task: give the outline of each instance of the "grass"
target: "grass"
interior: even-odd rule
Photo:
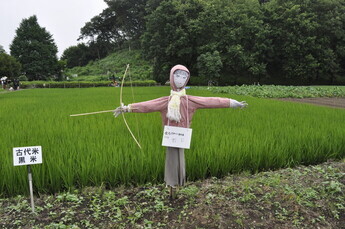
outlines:
[[[27,184],[26,167],[12,167],[12,147],[41,145],[43,152],[43,164],[33,166],[34,186],[36,192],[45,193],[52,193],[64,190],[70,190],[76,187],[97,186],[113,187],[122,184],[143,184],[148,182],[163,183],[165,149],[161,145],[162,127],[160,113],[142,114],[125,114],[135,134],[139,137],[143,150],[139,150],[127,130],[121,118],[114,119],[111,113],[70,118],[71,114],[113,109],[119,105],[119,88],[87,88],[85,89],[40,89],[19,91],[0,95],[1,111],[0,151],[3,157],[0,163],[0,195],[13,195],[27,193]],[[238,100],[245,100],[250,104],[246,110],[218,109],[197,111],[193,119],[193,134],[191,150],[186,151],[188,180],[193,180],[214,176],[220,177],[230,173],[245,171],[254,172],[304,164],[315,164],[331,158],[343,158],[345,154],[344,136],[345,132],[345,114],[344,110],[241,96],[230,96]],[[169,87],[161,87],[141,88],[134,88],[136,102],[168,95]],[[188,94],[203,96],[224,96],[224,94],[214,94],[210,92],[197,90],[187,90]],[[131,88],[124,88],[124,102],[127,104],[132,102]]]

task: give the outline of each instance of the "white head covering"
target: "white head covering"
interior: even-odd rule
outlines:
[[[176,65],[171,69],[170,74],[170,80],[171,88],[172,88],[170,96],[170,100],[168,104],[168,111],[166,116],[169,120],[173,121],[180,122],[181,118],[180,107],[180,97],[186,95],[186,91],[184,87],[185,87],[189,79],[190,75],[189,71],[188,70],[185,66],[181,65]],[[174,72],[178,70],[182,70],[187,72],[188,74],[188,79],[187,79],[185,84],[181,89],[180,91],[177,91],[176,85],[174,83]]]

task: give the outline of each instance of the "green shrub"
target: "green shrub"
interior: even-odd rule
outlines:
[[[26,75],[21,75],[18,77],[19,81],[28,81],[28,77],[27,79]]]
[[[199,87],[199,89],[206,89],[215,93],[221,93],[241,95],[251,96],[255,97],[264,98],[301,98],[324,97],[345,97],[345,91],[340,87],[335,86],[333,87],[309,86],[293,86],[259,85],[243,85],[241,86],[217,87]]]
[[[98,87],[102,87],[113,86],[111,81],[59,81],[61,82],[55,81],[26,81],[28,82],[23,82],[21,83],[21,87],[22,89],[33,88],[79,88]],[[126,81],[124,82],[124,86],[156,86],[157,82],[153,80],[146,80],[144,81]],[[122,83],[120,82],[119,86]]]

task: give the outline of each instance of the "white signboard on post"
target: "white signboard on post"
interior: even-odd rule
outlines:
[[[192,129],[188,128],[177,127],[171,126],[165,126],[164,128],[163,135],[162,146],[172,147],[179,148],[189,149],[191,141]]]
[[[42,162],[42,147],[40,146],[29,146],[27,147],[19,147],[13,148],[13,162],[14,166],[29,165],[37,164],[41,164]]]

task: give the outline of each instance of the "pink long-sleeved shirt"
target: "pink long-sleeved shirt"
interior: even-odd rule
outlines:
[[[183,127],[187,128],[190,127],[191,121],[194,113],[197,109],[208,108],[230,108],[230,98],[210,97],[202,97],[186,95],[181,97],[180,113],[181,113],[181,122],[169,121],[169,124],[166,116],[168,109],[169,96],[167,96],[144,102],[136,103],[130,105],[132,112],[141,113],[160,112],[162,117],[163,125],[175,126],[179,127]]]
[[[130,104],[131,111],[134,112],[139,113],[160,112],[162,117],[163,125],[182,127],[186,128],[190,127],[191,121],[194,113],[197,109],[208,108],[230,108],[230,98],[210,97],[202,97],[186,95],[187,96],[181,96],[180,101],[181,99],[180,108],[181,118],[180,122],[172,121],[168,120],[166,116],[168,109],[168,105],[170,97],[168,96],[163,97],[148,101],[138,103]],[[170,74],[170,82],[172,90],[176,91],[178,90],[175,85],[173,75],[176,70],[181,70],[186,71],[189,75],[189,70],[184,66],[180,65],[176,65],[171,69]],[[190,76],[188,76],[188,79],[185,84],[187,84]]]

